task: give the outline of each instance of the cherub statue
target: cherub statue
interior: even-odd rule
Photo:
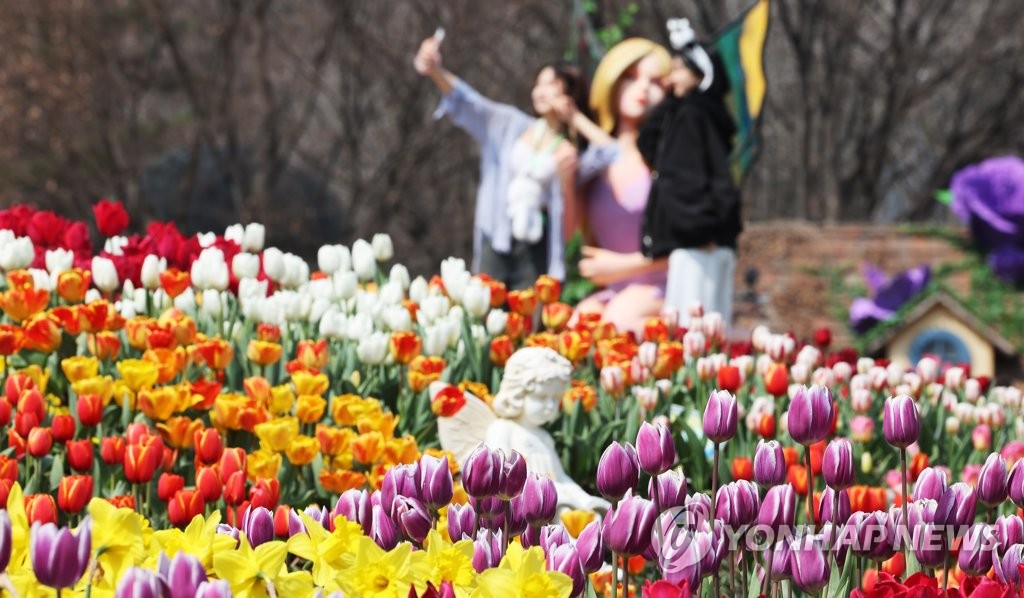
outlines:
[[[466,391],[466,403],[453,417],[438,417],[439,440],[442,448],[452,452],[460,464],[464,464],[473,449],[481,442],[494,449],[515,450],[524,456],[529,471],[550,477],[556,484],[559,507],[606,512],[610,506],[608,502],[585,491],[565,473],[559,458],[552,437],[542,426],[555,420],[559,414],[561,399],[569,385],[572,367],[570,362],[551,349],[540,347],[526,347],[515,352],[506,364],[502,382],[491,406]],[[431,387],[431,396],[435,395],[446,384],[434,383]]]

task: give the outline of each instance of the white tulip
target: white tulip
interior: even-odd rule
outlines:
[[[403,291],[409,289],[410,283],[410,276],[406,267],[401,264],[394,264],[391,269],[388,277],[389,281],[397,282],[401,287]]]
[[[421,276],[417,276],[409,285],[408,290],[409,298],[414,302],[418,304],[422,302],[428,295],[429,291],[429,286],[425,278]]]
[[[148,254],[143,261],[140,278],[144,288],[152,290],[160,287],[160,273],[167,269],[167,260],[154,254]]]
[[[212,246],[216,243],[217,237],[216,233],[210,232],[205,233],[201,233],[197,234],[198,241],[201,248],[208,248]]]
[[[173,299],[173,304],[175,308],[190,315],[194,315],[196,311],[196,304],[194,290],[190,287]]]
[[[0,248],[0,268],[8,271],[27,268],[34,261],[35,253],[34,245],[29,237],[19,237],[3,244]]]
[[[214,246],[203,250],[198,259],[192,264],[191,273],[192,286],[199,290],[211,288],[221,291],[227,290],[230,279],[227,265],[222,251]]]
[[[33,281],[35,288],[49,291],[53,291],[55,287],[55,277],[45,270],[35,268],[31,268],[29,271],[33,278]]]
[[[235,255],[232,261],[232,271],[235,277],[240,280],[256,278],[259,273],[260,263],[258,255],[243,252]]]
[[[393,256],[394,252],[392,240],[388,234],[378,233],[373,236],[372,241],[372,247],[374,256],[377,261],[384,262],[391,260]]]
[[[310,295],[313,297],[307,320],[314,325],[319,322],[327,311],[333,307],[333,305],[327,298],[313,294]]]
[[[151,299],[154,311],[156,313],[162,312],[168,309],[172,306],[172,300],[163,289],[159,289],[151,294],[152,299]],[[142,288],[137,291],[143,295],[143,300],[142,304],[145,305],[145,292]],[[136,305],[138,308],[138,296],[136,299],[137,303]]]
[[[354,271],[360,280],[371,280],[375,275],[377,270],[377,266],[372,246],[366,241],[362,239],[357,239],[352,247],[352,263]]]
[[[265,228],[263,224],[257,223],[251,223],[246,225],[242,242],[242,247],[245,252],[258,253],[263,249],[265,242]]]
[[[310,280],[306,288],[307,293],[316,299],[321,299],[329,303],[336,299],[335,291],[333,281],[328,278],[321,278],[316,280]]]
[[[339,270],[341,265],[341,260],[340,256],[339,245],[323,245],[318,249],[317,257],[318,267],[320,271],[329,275]]]
[[[135,318],[137,315],[133,301],[122,299],[122,300],[115,302],[114,308],[124,319],[129,320]]]
[[[319,321],[319,331],[321,336],[330,339],[343,339],[346,337],[347,325],[347,317],[335,308],[329,308],[322,316]]]
[[[214,289],[207,289],[202,291],[201,298],[201,313],[211,318],[216,318],[221,316],[223,311],[223,302],[221,298],[220,292]]]
[[[237,223],[227,227],[224,234],[225,240],[232,241],[241,247],[244,235],[244,225]]]
[[[472,324],[470,330],[471,334],[474,340],[478,346],[482,345],[488,341],[487,332],[484,326],[479,324]]]
[[[356,294],[358,286],[358,280],[356,274],[351,271],[340,271],[335,273],[333,277],[334,289],[336,295],[339,299],[346,300],[353,298]]]
[[[481,318],[486,315],[490,307],[490,288],[486,285],[478,278],[472,278],[467,286],[462,298],[462,304],[471,317],[476,318]]]
[[[94,285],[105,293],[109,293],[118,288],[119,284],[118,275],[114,264],[110,259],[98,256],[94,256],[91,264],[92,278]]]
[[[309,268],[305,261],[295,255],[287,252],[283,257],[285,269],[284,275],[280,281],[282,285],[291,288],[297,288],[309,280]]]
[[[13,242],[16,238],[14,232],[8,229],[0,229],[0,247],[9,243]]]
[[[449,340],[447,328],[442,324],[426,327],[424,330],[422,341],[423,353],[428,356],[442,356],[447,349],[449,344]]]
[[[443,295],[432,295],[424,298],[419,304],[418,319],[427,324],[432,323],[448,314],[451,306],[448,298]]]
[[[264,280],[260,281],[253,278],[242,278],[239,282],[238,293],[237,295],[240,301],[252,298],[266,298],[268,290],[268,282]]]
[[[112,255],[117,256],[123,255],[123,247],[128,244],[128,239],[123,236],[116,236],[106,239],[103,250]]]
[[[373,321],[368,314],[357,314],[348,318],[346,335],[349,340],[361,340],[369,336],[374,331]]]
[[[380,301],[385,305],[400,305],[404,298],[404,291],[400,283],[396,281],[389,281],[380,287],[379,295],[380,297]]]
[[[85,304],[88,304],[103,299],[102,295],[98,289],[91,288],[87,290],[83,300]]]
[[[388,328],[392,331],[406,331],[412,329],[412,321],[411,316],[408,310],[401,306],[390,306],[384,313],[384,320]]]
[[[381,306],[378,293],[374,292],[364,292],[357,293],[355,303],[357,313],[369,315],[375,319],[379,313]]]
[[[285,269],[284,254],[274,246],[263,251],[263,269],[269,279],[278,283],[284,278],[286,270]]]
[[[383,363],[388,355],[388,349],[390,337],[387,333],[377,332],[369,335],[361,339],[357,346],[357,355],[361,362],[368,365],[378,365]]]
[[[508,314],[504,311],[500,309],[492,309],[488,314],[486,321],[486,327],[489,334],[493,336],[497,336],[504,333],[507,325],[508,318]]]
[[[70,270],[73,266],[74,256],[74,252],[69,250],[58,248],[59,249],[47,250],[45,256],[45,262],[46,268],[53,277]]]

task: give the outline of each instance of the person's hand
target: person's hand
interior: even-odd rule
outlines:
[[[578,152],[574,145],[568,141],[563,141],[555,151],[554,156],[558,173],[560,177],[563,181],[572,179],[576,175],[578,164]]]
[[[440,51],[440,40],[433,36],[426,39],[422,42],[414,59],[414,67],[419,74],[425,76],[430,76],[440,68],[442,63],[442,59]]]
[[[557,118],[562,122],[570,125],[577,111],[576,105],[570,96],[563,93],[551,100],[551,109]]]
[[[583,258],[579,263],[579,270],[581,275],[595,284],[602,286],[613,283],[627,275],[633,264],[629,255],[591,246],[583,246],[582,251]]]

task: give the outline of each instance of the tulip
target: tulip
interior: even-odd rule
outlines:
[[[202,496],[205,502],[214,502],[220,499],[222,495],[224,487],[219,474],[213,466],[201,466],[196,470],[195,479],[195,485],[196,489]]]
[[[110,259],[98,256],[92,257],[91,270],[92,278],[94,285],[104,293],[109,294],[119,287],[119,283],[116,267]]]
[[[1013,503],[1020,508],[1024,508],[1024,459],[1018,459],[1010,472],[1008,482],[1008,496]]]
[[[506,456],[501,453],[501,466],[499,470],[497,496],[503,500],[507,501],[521,494],[526,481],[527,473],[527,465],[525,460],[521,454],[513,450]]]
[[[555,547],[563,545],[568,545],[572,543],[572,539],[563,525],[559,524],[545,525],[539,531],[538,540],[537,544],[547,553],[551,552]]]
[[[381,505],[389,516],[394,516],[394,505],[397,498],[404,496],[420,499],[420,475],[418,463],[394,466],[385,473],[381,486]]]
[[[727,525],[736,528],[749,524],[757,515],[760,507],[757,487],[752,482],[740,481],[727,484],[719,489],[716,495],[716,503],[715,514]]]
[[[473,566],[477,573],[481,573],[487,569],[497,567],[504,555],[504,548],[503,535],[501,531],[493,532],[489,530],[479,530],[474,540],[474,554],[472,562]]]
[[[272,541],[275,537],[274,516],[270,510],[264,507],[255,507],[249,506],[244,510],[241,520],[240,531],[244,534],[250,545],[254,548],[266,542]]]
[[[163,456],[163,444],[159,437],[154,437],[143,444],[132,444],[125,448],[123,459],[125,478],[129,483],[138,484],[149,483],[154,475],[157,467],[161,463]]]
[[[1021,581],[1021,575],[1019,569],[1020,564],[1024,561],[1024,544],[1016,544],[1007,549],[1001,558],[997,554],[993,556],[993,563],[996,575],[1005,584],[1019,585]]]
[[[362,526],[364,533],[368,534],[370,529],[372,507],[370,495],[366,490],[350,489],[341,494],[336,504],[332,517],[343,516],[347,520],[351,522],[357,523]]]
[[[805,446],[814,444],[824,439],[830,431],[834,420],[834,405],[831,391],[827,387],[817,386],[812,386],[808,388],[802,387],[798,388],[791,401],[787,420],[789,432],[794,441]]]
[[[949,489],[953,494],[953,502],[954,506],[950,516],[950,520],[953,525],[960,526],[967,526],[972,524],[975,518],[978,495],[976,489],[962,482],[951,485]]]
[[[677,457],[671,433],[666,425],[653,425],[644,421],[638,433],[636,445],[637,458],[641,469],[654,477],[668,470],[676,462]]]
[[[204,581],[196,588],[195,598],[231,598],[232,594],[230,583],[226,580]],[[178,598],[176,595],[174,598]]]
[[[755,453],[753,465],[755,481],[764,488],[769,488],[785,482],[787,471],[784,453],[780,444],[774,440],[766,441],[762,439],[758,443]]]
[[[208,580],[206,571],[200,560],[179,550],[175,555],[173,559],[169,559],[165,553],[161,553],[158,562],[158,570],[161,577],[168,583],[168,598],[191,598],[195,596],[200,586]]]
[[[653,503],[637,496],[629,496],[623,500],[615,507],[610,510],[604,520],[603,537],[606,545],[615,553],[623,556],[630,557],[641,554],[650,547],[652,530],[657,514]]]
[[[12,534],[12,524],[8,510],[0,510],[0,575],[6,571],[11,559],[13,537]]]
[[[48,494],[25,495],[25,509],[27,518],[30,523],[52,523],[56,524],[58,517],[57,505],[53,497]]]
[[[549,523],[554,517],[556,513],[558,496],[554,481],[549,477],[530,472],[527,477],[522,493],[513,500],[513,509],[522,511],[525,518],[531,526],[540,527]]]
[[[829,443],[824,452],[822,466],[822,473],[827,485],[832,488],[840,490],[850,487],[854,481],[854,470],[852,446],[848,440],[843,438],[836,438]]]
[[[406,538],[418,544],[422,544],[433,525],[431,516],[426,507],[420,501],[415,498],[400,496],[395,499],[394,510],[394,519],[399,529]]]
[[[883,416],[883,432],[888,443],[894,447],[904,449],[918,440],[920,429],[920,423],[917,408],[912,398],[906,395],[900,395],[886,399]]]
[[[1006,462],[1000,454],[994,452],[988,456],[980,472],[976,489],[978,499],[987,506],[994,508],[1004,501],[1008,495]]]
[[[686,478],[680,470],[670,470],[650,479],[648,490],[651,496],[659,496],[659,507],[662,511],[686,505],[687,487]]]
[[[948,486],[945,470],[928,467],[923,470],[919,475],[913,491],[913,500],[920,500],[928,498],[934,500],[938,500],[946,491]]]
[[[828,563],[828,559],[821,547],[814,541],[800,540],[792,547],[791,562],[793,581],[798,588],[810,594],[815,594],[828,584],[831,569]]]
[[[380,505],[373,505],[371,512],[371,526],[369,536],[384,550],[389,551],[399,544],[400,539],[399,530]]]
[[[588,575],[601,569],[604,563],[604,545],[601,524],[599,521],[592,521],[582,531],[576,541],[576,547],[584,570]]]
[[[841,526],[845,524],[850,517],[852,509],[848,492],[845,490],[836,491],[834,488],[826,487],[821,496],[818,512],[818,518],[819,522],[824,523],[828,522],[836,526]]]
[[[703,419],[703,426],[704,434],[715,443],[721,443],[730,439],[736,434],[738,407],[736,397],[730,392],[725,390],[711,392],[706,407]]]
[[[53,443],[53,437],[50,428],[34,427],[29,432],[27,440],[27,449],[29,454],[36,458],[41,458],[49,453]]]
[[[450,539],[455,542],[465,538],[472,538],[476,537],[477,531],[477,516],[473,507],[468,504],[461,505],[457,504],[451,504],[447,510],[447,527]]]
[[[93,466],[94,451],[92,441],[88,439],[76,441],[66,441],[66,450],[68,463],[73,471],[80,472],[90,471]]]
[[[973,576],[985,575],[992,568],[995,549],[995,544],[992,540],[991,531],[986,524],[980,523],[970,526],[960,546],[958,561],[959,567],[967,574]]]
[[[451,502],[453,494],[453,478],[449,466],[448,457],[444,455],[441,459],[425,454],[420,458],[419,469],[421,480],[420,497],[425,505],[432,510],[436,510]]]
[[[167,507],[168,519],[173,526],[180,527],[185,527],[198,515],[203,513],[205,506],[205,502],[201,493],[196,490],[179,490],[170,500]]]
[[[1015,544],[1024,543],[1024,522],[1016,515],[1011,515],[1007,516],[1000,516],[996,521],[994,527],[995,538],[1001,551],[1005,551],[1011,546]]]
[[[65,527],[59,528],[54,524],[33,524],[31,530],[31,556],[32,568],[36,578],[41,584],[60,591],[74,586],[82,576],[89,562],[91,551],[91,521],[87,516],[76,533]]]
[[[150,570],[139,567],[130,567],[117,584],[114,598],[162,598],[170,595],[170,588],[162,576]]]
[[[217,462],[223,453],[224,447],[220,434],[215,428],[206,428],[195,431],[193,437],[193,446],[197,457],[203,464],[212,464]]]
[[[587,578],[581,562],[579,551],[576,547],[570,544],[565,544],[555,548],[547,553],[546,565],[548,571],[557,571],[566,575],[572,580],[572,587],[571,596],[578,596],[582,594]]]
[[[93,477],[90,475],[74,475],[63,477],[60,481],[58,488],[58,505],[62,511],[69,513],[77,513],[81,512],[92,498],[93,490]]]
[[[795,519],[796,497],[793,487],[789,484],[782,484],[769,488],[761,504],[758,512],[757,523],[775,530],[793,525]]]
[[[613,441],[604,451],[598,465],[596,477],[596,484],[600,493],[609,500],[616,501],[622,498],[627,491],[635,487],[638,483],[640,467],[636,450],[629,443],[621,444]]]

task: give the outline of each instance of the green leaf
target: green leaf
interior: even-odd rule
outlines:
[[[953,199],[953,195],[951,191],[947,189],[936,191],[934,196],[937,201],[945,205],[950,205]]]
[[[63,456],[62,454],[56,454],[53,459],[49,473],[49,488],[51,492],[58,487],[61,479],[64,477]]]

